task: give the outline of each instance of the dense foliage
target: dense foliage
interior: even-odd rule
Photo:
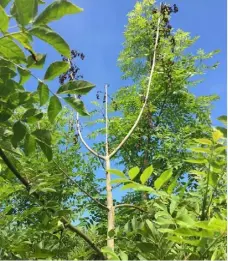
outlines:
[[[195,54],[188,54],[188,48],[198,39],[181,30],[174,30],[170,23],[171,14],[178,15],[178,7],[164,4],[158,6],[151,0],[137,2],[133,11],[129,13],[125,36],[124,48],[118,60],[124,79],[132,79],[132,85],[120,88],[113,96],[108,107],[107,85],[101,103],[102,92],[98,91],[96,101],[91,101],[97,108],[90,113],[91,118],[86,123],[86,128],[98,123],[107,125],[92,131],[89,137],[93,139],[100,135],[106,135],[106,141],[94,144],[97,153],[92,149],[86,153],[82,146],[86,145],[82,135],[78,115],[89,116],[81,98],[96,86],[82,78],[74,61],[78,57],[84,60],[84,54],[71,50],[67,42],[56,32],[52,30],[48,24],[65,16],[79,13],[83,10],[68,0],[57,0],[48,5],[42,0],[0,0],[0,259],[11,260],[39,259],[90,260],[102,259],[119,260],[226,260],[226,183],[226,116],[219,117],[222,126],[214,127],[211,121],[211,104],[218,96],[194,96],[189,88],[198,84],[194,77],[216,68],[218,64],[210,65],[208,61],[217,51],[206,53],[201,49]],[[36,37],[52,46],[59,54],[59,60],[46,65],[46,54],[37,53],[33,47]],[[119,187],[128,193],[119,202],[112,198]],[[59,86],[56,93],[49,87],[49,83],[59,77]],[[136,127],[126,140],[122,142],[140,114],[142,108],[142,114]],[[114,169],[109,165],[112,158],[123,170]],[[106,112],[114,115],[109,121],[103,110],[106,105]],[[97,178],[97,173],[102,171],[103,178]],[[33,85],[32,91],[28,86],[28,82]],[[36,75],[44,74],[41,80]],[[102,111],[102,118],[96,115]],[[43,11],[39,12],[41,4]]]

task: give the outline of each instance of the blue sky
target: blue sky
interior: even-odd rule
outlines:
[[[103,89],[104,83],[108,82],[110,85],[110,91],[113,92],[124,84],[121,78],[121,73],[117,65],[117,59],[119,54],[122,49],[124,27],[127,23],[127,13],[132,10],[137,0],[115,0],[110,1],[104,0],[74,0],[73,2],[85,10],[80,14],[66,17],[60,21],[55,22],[50,25],[67,40],[71,47],[84,53],[87,57],[80,65],[82,73],[85,79],[96,84],[96,89]],[[220,100],[216,102],[212,115],[213,122],[217,125],[216,117],[226,113],[226,14],[226,0],[219,0],[219,4],[212,0],[203,1],[195,0],[187,1],[179,0],[173,1],[169,0],[168,3],[175,4],[179,7],[179,12],[172,17],[172,24],[175,29],[180,28],[186,31],[191,32],[192,36],[200,35],[198,42],[188,51],[193,52],[202,47],[207,53],[218,48],[221,52],[212,60],[221,62],[217,70],[210,71],[204,76],[205,82],[191,90],[197,95],[204,95],[216,93],[220,96]],[[48,51],[48,61],[58,60],[58,54],[45,45],[41,45],[41,51]],[[95,90],[85,100],[90,100],[95,98]]]
[[[124,27],[127,23],[127,13],[132,10],[137,0],[76,0],[72,0],[75,4],[83,8],[85,11],[77,15],[66,16],[60,21],[52,22],[51,27],[59,33],[70,44],[71,48],[83,52],[86,57],[84,61],[78,64],[85,79],[97,85],[96,89],[83,99],[90,110],[89,102],[95,99],[95,94],[97,90],[102,90],[105,83],[110,83],[110,92],[114,92],[120,87],[127,83],[121,80],[121,73],[117,65],[117,59],[119,54],[122,49]],[[208,52],[217,49],[222,51],[211,61],[220,62],[218,69],[211,71],[204,75],[205,81],[191,90],[197,95],[219,94],[220,100],[216,102],[212,114],[213,123],[218,125],[217,117],[226,113],[226,0],[220,0],[216,3],[212,0],[207,0],[201,1],[197,0],[185,1],[177,0],[173,1],[169,0],[165,2],[172,4],[176,3],[179,8],[179,12],[173,16],[171,24],[176,29],[180,28],[185,31],[191,32],[192,36],[201,36],[197,42],[189,51],[194,53],[197,49],[201,48]],[[40,41],[35,41],[35,50],[48,54],[47,61],[52,62],[61,58],[53,49]],[[52,90],[56,90],[58,86],[58,80],[51,83]],[[91,131],[86,130],[85,136]],[[47,3],[53,2],[48,0]]]

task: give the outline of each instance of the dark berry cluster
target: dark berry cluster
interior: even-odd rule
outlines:
[[[175,4],[172,6],[167,5],[163,3],[162,2],[161,9],[162,18],[165,24],[164,32],[164,36],[167,37],[169,37],[171,35],[171,31],[172,27],[170,24],[169,17],[170,19],[170,14],[172,13],[176,13],[178,12],[178,8],[176,4]]]
[[[75,50],[71,50],[70,69],[65,73],[59,76],[59,82],[62,86],[68,79],[68,81],[73,80],[78,80],[82,78],[83,78],[83,76],[78,74],[79,70],[80,70],[79,67],[72,61],[76,58],[81,58],[79,59],[84,60],[85,56],[84,54],[79,52]],[[62,55],[61,55],[63,61],[67,61],[70,60]]]

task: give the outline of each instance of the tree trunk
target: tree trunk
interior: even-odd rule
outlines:
[[[111,181],[111,177],[110,172],[107,171],[109,168],[110,170],[110,160],[108,156],[106,159],[106,183],[107,197],[108,216],[108,233],[112,230],[114,229],[115,220],[115,216],[113,203],[113,199]],[[107,246],[114,250],[114,238],[110,238],[108,234],[107,241]]]

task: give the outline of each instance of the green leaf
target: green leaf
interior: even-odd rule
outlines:
[[[42,26],[38,26],[40,27],[33,27],[29,32],[33,35],[39,38],[45,42],[51,45],[61,54],[69,58],[70,58],[71,53],[69,45],[68,45],[62,37],[55,32],[49,28]]]
[[[131,180],[132,180],[137,176],[140,171],[141,170],[137,167],[135,167],[131,168],[128,172],[128,174]]]
[[[15,10],[16,14],[15,15],[17,22],[23,26],[24,26],[30,23],[36,15],[38,10],[38,4],[37,0],[15,0],[14,2],[15,6]]]
[[[45,74],[44,79],[47,80],[52,80],[62,74],[69,70],[70,67],[69,62],[62,61],[59,61],[52,63],[48,68]]]
[[[182,225],[180,226],[193,227],[194,225],[195,221],[191,218],[189,214],[185,213],[187,214],[180,214],[176,220],[177,224]]]
[[[0,111],[0,123],[7,121],[12,115],[13,114],[9,109],[5,109],[7,110]]]
[[[86,81],[80,80],[76,80],[78,81],[71,81],[66,84],[62,85],[58,90],[57,93],[60,94],[74,94],[81,95],[86,94],[92,89],[96,86],[95,85]]]
[[[194,139],[196,142],[201,144],[208,145],[212,145],[212,141],[211,141],[208,139],[203,138],[201,139]]]
[[[119,257],[120,255],[121,260],[128,260],[128,256],[125,252],[121,251],[120,252]]]
[[[191,170],[190,169],[189,174],[193,174],[201,176],[205,176],[208,175],[204,172],[196,170]]]
[[[6,7],[11,0],[0,0],[0,4],[4,9]]]
[[[223,127],[218,126],[218,127],[215,128],[217,129],[222,133],[225,138],[227,138],[227,129]]]
[[[174,179],[169,186],[168,185],[167,192],[168,194],[172,194],[174,190],[177,185],[177,183],[178,177],[174,178]]]
[[[109,172],[116,175],[121,177],[124,178],[125,178],[125,174],[119,170],[115,169],[109,169],[108,172]]]
[[[167,170],[161,174],[161,176],[157,179],[155,180],[154,184],[156,189],[160,189],[172,176],[173,171],[174,170],[171,169]]]
[[[14,123],[13,128],[14,135],[14,139],[17,143],[22,140],[23,140],[24,136],[25,137],[27,130],[26,126],[23,122],[19,121],[18,121]]]
[[[42,106],[48,101],[49,97],[49,89],[47,85],[42,82],[39,82],[39,84],[37,90],[39,94],[40,104],[40,106]]]
[[[46,130],[43,130],[39,129],[37,130],[33,132],[32,131],[32,135],[36,137],[37,139],[38,140],[48,145],[51,145],[51,135],[50,131]]]
[[[48,108],[48,118],[51,123],[54,123],[55,119],[59,113],[62,109],[62,107],[61,103],[58,98],[58,97],[54,95],[54,96],[51,97]]]
[[[121,190],[132,189],[138,188],[137,187],[137,185],[133,183],[129,183],[127,184],[123,186],[122,186]]]
[[[25,137],[24,146],[25,154],[28,156],[34,152],[36,147],[36,141],[34,137],[32,135],[28,134]]]
[[[73,108],[81,115],[84,116],[88,116],[89,114],[86,109],[82,101],[79,99],[72,97],[65,97],[64,100]]]
[[[54,193],[58,191],[54,190],[56,189],[50,188],[46,187],[48,188],[39,188],[39,191],[46,192],[54,192]]]
[[[216,187],[218,181],[219,175],[217,173],[211,172],[209,174],[209,185],[214,186],[212,187]]]
[[[142,251],[144,253],[150,253],[154,248],[154,244],[146,242],[142,242],[140,243],[136,243],[136,247],[140,249],[140,251]]]
[[[0,66],[0,74],[1,78],[5,81],[7,79],[9,79],[15,77],[17,75],[13,70],[9,68],[4,66]],[[4,93],[8,93],[8,90],[4,90],[3,89]],[[4,85],[6,88],[5,84],[3,84],[0,83],[3,86]],[[8,87],[8,89],[11,89],[11,87]]]
[[[111,180],[112,185],[113,184],[118,183],[122,183],[129,182],[129,180],[127,179],[113,179],[115,180]]]
[[[203,164],[207,163],[207,160],[205,159],[186,159],[188,160],[184,160],[187,162],[197,164]]]
[[[223,137],[223,133],[221,131],[217,130],[215,130],[212,134],[213,141],[216,142]]]
[[[208,153],[206,154],[210,153],[210,149],[206,148],[198,147],[194,148],[190,148],[191,151],[198,153]]]
[[[16,33],[12,33],[11,32],[10,37],[16,40],[25,48],[31,51],[32,51],[32,47],[30,43],[32,41],[32,37],[26,32],[14,32]]]
[[[44,113],[42,113],[38,110],[34,108],[30,108],[32,109],[28,109],[23,115],[22,119],[27,122],[32,123],[39,121],[41,118],[42,120],[43,114]]]
[[[50,144],[51,146],[51,136],[50,131],[46,130],[37,130],[32,133],[36,138],[36,141],[47,158],[49,162],[50,161],[52,160],[52,150]]]
[[[84,9],[82,9],[77,6],[66,0],[59,0],[55,1],[51,4],[38,16],[34,22],[34,24],[48,24],[48,23],[61,18],[66,15],[75,14],[80,12]]]
[[[8,30],[9,20],[9,18],[2,6],[0,4],[0,31],[5,32]]]
[[[200,240],[191,240],[183,239],[182,237],[172,236],[168,236],[168,239],[174,242],[179,243],[183,243],[188,244],[194,246],[199,246],[200,244]],[[174,230],[169,231],[171,232]]]
[[[227,115],[223,115],[217,118],[220,122],[222,122],[226,127],[227,125]]]
[[[16,63],[25,63],[26,59],[24,54],[22,50],[21,50],[15,42],[8,37],[3,37],[5,38],[0,38],[0,55],[9,60],[11,60]]]
[[[150,166],[146,168],[143,172],[140,177],[140,180],[142,184],[145,184],[150,177],[153,171],[153,167],[151,166]]]
[[[108,256],[108,260],[120,260],[118,256],[117,257],[117,253],[116,255],[115,252],[109,247],[103,247],[101,250],[102,252],[107,254]]]
[[[37,53],[39,54],[34,55],[36,56],[32,55],[28,56],[27,61],[27,67],[30,68],[43,68],[44,65],[46,60],[46,55],[41,54]]]
[[[18,72],[20,75],[20,79],[19,84],[23,85],[30,77],[31,76],[31,72],[29,70],[19,67],[18,68]]]

